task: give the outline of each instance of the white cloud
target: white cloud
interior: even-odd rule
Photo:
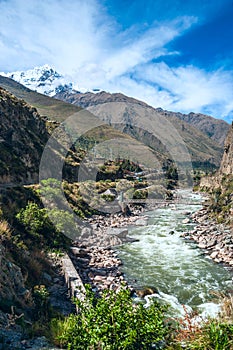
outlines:
[[[120,91],[131,96],[141,99],[156,107],[185,112],[193,111],[210,113],[215,116],[225,116],[233,110],[232,85],[232,72],[217,71],[209,73],[192,66],[172,68],[161,62],[163,55],[180,54],[175,52],[169,52],[166,45],[193,25],[197,19],[193,17],[181,17],[169,22],[156,23],[148,29],[132,27],[123,31],[114,19],[107,14],[106,10],[98,0],[69,0],[43,0],[39,1],[9,0],[0,2],[0,71],[11,71],[30,68],[47,63],[53,66],[60,73],[72,75],[78,83],[78,87],[99,88],[114,92]],[[151,63],[154,58],[160,58],[161,63]]]
[[[171,68],[164,63],[160,63],[156,64],[139,67],[136,73],[137,78],[147,82],[147,84],[156,84],[162,88],[162,95],[169,96],[163,104],[162,107],[177,111],[190,112],[188,111],[206,112],[211,113],[216,116],[223,117],[229,114],[233,109],[233,72],[228,72],[220,70],[209,72],[199,69],[193,66],[188,66],[173,68]],[[153,104],[153,98],[151,102]]]
[[[58,70],[68,73],[75,71],[93,72],[97,69],[106,74],[104,79],[110,79],[117,75],[123,74],[129,69],[140,63],[146,62],[152,58],[157,57],[166,52],[164,46],[193,24],[195,17],[183,17],[170,22],[161,24],[157,23],[152,27],[139,33],[133,28],[123,31],[118,26],[114,19],[107,15],[104,9],[97,0],[72,0],[68,2],[64,0],[43,0],[39,2],[35,0],[28,1],[14,0],[0,2],[0,43],[4,42],[13,50],[10,52],[5,50],[6,54],[1,56],[0,69],[4,70],[6,65],[11,65],[11,70],[23,68],[30,68],[47,62],[56,66]],[[35,60],[28,66],[31,56]]]

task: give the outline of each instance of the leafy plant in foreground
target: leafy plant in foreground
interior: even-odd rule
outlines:
[[[56,343],[71,350],[82,349],[116,350],[147,349],[152,349],[153,344],[160,344],[169,331],[164,324],[164,313],[167,308],[154,302],[149,308],[145,308],[142,303],[134,304],[129,291],[122,288],[118,293],[107,290],[103,292],[101,298],[95,297],[92,291],[87,287],[86,301],[76,301],[79,312],[77,315],[72,315],[64,320],[52,320],[52,333]]]

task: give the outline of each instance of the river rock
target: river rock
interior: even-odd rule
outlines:
[[[134,225],[139,226],[147,226],[148,224],[148,217],[144,217],[137,219],[134,223]]]
[[[206,249],[206,243],[202,242],[201,241],[198,245],[199,248],[202,249]]]
[[[136,289],[136,293],[139,297],[143,298],[147,295],[149,295],[157,293],[157,294],[159,293],[157,289],[153,287],[148,287],[143,289],[137,290]]]
[[[126,238],[126,237],[128,233],[128,229],[126,228],[115,228],[115,227],[113,228],[111,227],[107,229],[107,234],[112,235],[114,235],[120,238]]]
[[[213,259],[214,259],[218,256],[219,252],[217,251],[215,251],[211,253],[210,257]]]
[[[184,224],[190,223],[190,219],[188,218],[185,219],[181,222]]]
[[[206,245],[206,248],[209,248],[214,246],[217,242],[214,238],[213,240],[208,241]]]

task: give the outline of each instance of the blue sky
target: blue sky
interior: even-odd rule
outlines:
[[[192,111],[205,113],[232,121],[233,115],[233,0],[197,0],[193,1],[159,0],[136,1],[122,0],[68,0],[0,0],[0,70],[5,72],[28,69],[47,63],[51,65],[58,71],[71,77],[80,88],[98,88],[112,92],[121,92],[145,101],[155,107],[187,113]]]

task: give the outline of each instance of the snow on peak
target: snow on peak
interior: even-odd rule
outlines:
[[[78,83],[73,81],[73,78],[67,75],[62,75],[57,72],[54,68],[47,64],[27,70],[23,71],[18,71],[6,73],[0,72],[0,75],[10,78],[29,88],[30,89],[49,96],[53,96],[60,92],[68,91],[72,93],[73,92],[83,92],[81,93],[90,92],[97,93],[101,89],[91,89],[80,87]]]
[[[65,90],[72,91],[73,87],[73,83],[71,82],[69,77],[61,75],[57,71],[47,64],[24,71],[18,71],[7,73],[0,73],[2,75],[10,78],[33,90],[38,92],[49,96],[53,96],[57,93]]]

